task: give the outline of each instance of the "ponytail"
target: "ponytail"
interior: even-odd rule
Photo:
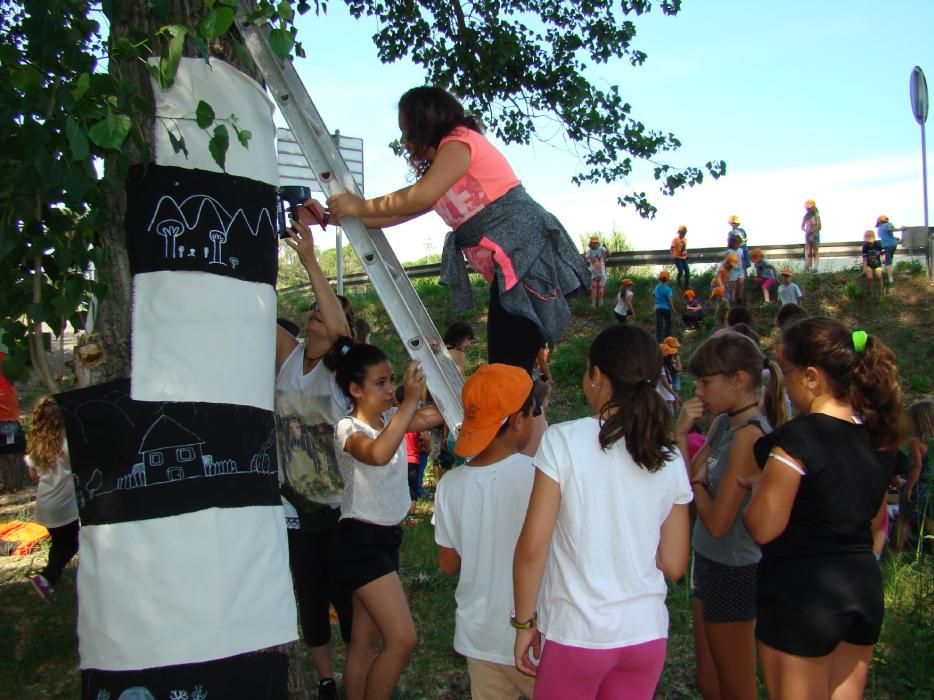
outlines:
[[[901,441],[902,397],[894,354],[878,337],[859,331],[852,333],[841,323],[833,319],[817,317],[802,319],[787,327],[782,334],[781,349],[783,357],[798,368],[812,366],[822,370],[827,378],[833,396],[839,400],[847,401],[866,426],[873,448],[881,451],[896,449]]]
[[[901,442],[902,424],[901,418],[902,406],[902,397],[895,357],[891,350],[874,335],[868,335],[863,352],[857,353],[858,360],[853,373],[853,380],[850,386],[849,397],[852,407],[861,417],[868,430],[873,448],[880,450],[896,450]]]
[[[763,401],[763,408],[770,425],[775,429],[783,425],[790,420],[787,395],[781,370],[776,362],[766,360],[763,367],[769,371],[769,381],[764,390]]]
[[[651,472],[658,471],[673,455],[673,444],[670,436],[672,417],[664,401],[656,390],[661,371],[662,357],[654,338],[642,328],[628,325],[620,325],[604,329],[591,344],[588,356],[590,373],[597,367],[606,376],[612,386],[612,397],[599,410],[600,427],[599,442],[602,449],[608,450],[621,439],[636,464]]]

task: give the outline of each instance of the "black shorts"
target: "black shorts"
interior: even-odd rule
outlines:
[[[402,540],[403,532],[401,526],[383,526],[347,518],[339,522],[337,532],[337,563],[340,569],[340,577],[349,591],[353,591],[387,574],[399,571],[399,552]]]
[[[537,355],[544,343],[544,339],[538,326],[530,319],[510,313],[503,308],[499,300],[498,278],[494,277],[490,287],[490,298],[487,321],[488,363],[499,363],[521,367],[531,376]]]
[[[816,557],[770,562],[763,558],[758,570],[756,638],[781,652],[807,657],[820,657],[831,653],[841,641],[856,645],[873,645],[878,641],[883,615],[883,595],[881,570],[871,551],[859,554],[829,558]]]
[[[407,463],[407,475],[410,500],[414,501],[417,500],[419,490],[418,477],[420,465],[419,463]]]
[[[331,637],[330,608],[332,603],[338,615],[342,639],[349,643],[352,624],[352,596],[340,577],[336,560],[336,531],[316,532],[307,532],[299,530],[288,530],[289,557],[304,640],[311,647],[318,647],[329,643]]]
[[[730,566],[713,561],[695,552],[692,575],[692,593],[702,603],[703,619],[705,623],[728,623],[753,621],[756,617],[756,580],[757,564],[741,566]]]

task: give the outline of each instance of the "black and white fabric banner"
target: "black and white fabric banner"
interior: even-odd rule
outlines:
[[[296,612],[289,567],[284,516],[278,493],[273,414],[276,299],[275,189],[278,184],[271,104],[260,85],[222,61],[183,58],[173,86],[165,91],[152,82],[160,128],[155,132],[154,162],[132,172],[128,185],[127,232],[133,282],[130,379],[59,395],[65,420],[81,514],[78,629],[83,698],[116,700],[250,698],[283,698],[288,670],[283,655],[267,650],[297,639]],[[231,133],[230,145],[223,170],[209,156],[209,131],[197,127],[194,118],[200,100],[209,103]],[[253,133],[247,148],[237,142],[229,115],[236,115],[236,128]],[[176,152],[165,129],[186,144]]]
[[[106,672],[88,670],[82,671],[82,697],[98,700],[220,700],[227,698],[264,698],[270,700],[285,700],[287,696],[287,657],[282,653],[265,652],[241,655],[208,663],[183,665],[150,671]]]
[[[273,506],[280,503],[276,458],[274,414],[249,406],[204,403],[142,402],[129,398],[129,380],[123,379],[59,394],[56,398],[65,422],[73,476],[83,525],[97,525],[173,516],[215,507]]]
[[[277,199],[275,187],[244,178],[184,168],[151,165],[132,167],[127,184],[127,204],[126,227],[131,272],[135,274],[165,270],[203,272],[275,286],[277,271]]]

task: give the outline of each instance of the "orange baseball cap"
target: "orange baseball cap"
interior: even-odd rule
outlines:
[[[663,344],[676,349],[681,347],[681,344],[677,338],[673,336],[669,336],[663,339]]]
[[[533,386],[531,377],[524,369],[509,365],[494,363],[479,367],[464,383],[461,394],[464,412],[464,417],[454,449],[456,454],[463,457],[474,457],[486,449],[508,417],[517,412],[530,396]]]
[[[663,357],[667,357],[678,353],[677,349],[665,343],[660,343],[659,347]]]
[[[692,299],[696,297],[696,292],[692,289],[686,289],[683,293],[683,297],[688,300]]]
[[[664,270],[660,272],[659,276],[659,280],[662,281],[668,281],[670,278],[670,273],[666,270]]]
[[[725,290],[721,287],[715,287],[711,290],[710,299],[723,298],[725,297]]]
[[[624,286],[633,286],[633,282],[632,280],[628,278],[624,278],[620,283]]]
[[[750,259],[754,261],[758,261],[762,259],[763,255],[761,249],[756,248],[750,251]]]

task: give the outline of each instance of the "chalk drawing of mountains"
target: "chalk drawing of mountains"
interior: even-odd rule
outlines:
[[[208,259],[209,264],[226,264],[223,260],[223,246],[231,235],[256,237],[262,234],[277,235],[270,211],[265,207],[258,209],[255,222],[251,222],[241,207],[231,212],[216,199],[207,195],[190,195],[179,203],[170,195],[164,195],[158,200],[147,230],[161,236],[165,242],[164,254],[167,259],[184,256],[185,246],[191,256],[198,247],[203,247],[203,257]],[[195,231],[201,236],[196,236],[197,240],[179,240],[189,231]]]

